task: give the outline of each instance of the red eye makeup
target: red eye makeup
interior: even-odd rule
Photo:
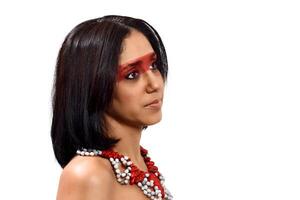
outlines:
[[[149,70],[149,69],[152,64],[152,63],[156,61],[156,54],[153,52],[152,52],[127,62],[125,64],[119,65],[118,74],[118,81],[120,81],[126,78],[126,75],[130,72],[138,71],[141,74]]]

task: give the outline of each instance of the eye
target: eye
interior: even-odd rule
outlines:
[[[158,70],[158,66],[157,66],[156,62],[153,62],[150,67],[150,69],[155,70],[153,71]]]
[[[127,74],[125,78],[129,80],[131,80],[136,79],[136,78],[138,75],[138,71],[134,71],[130,72],[129,74]]]

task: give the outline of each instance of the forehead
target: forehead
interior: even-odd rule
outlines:
[[[123,46],[122,50],[123,49],[119,59],[119,65],[121,65],[128,62],[145,55],[150,53],[154,51],[150,43],[146,37],[141,33],[135,30],[134,30],[130,32],[129,36],[125,38],[122,45]]]

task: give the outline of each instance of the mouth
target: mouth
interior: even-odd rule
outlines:
[[[145,106],[147,108],[156,109],[160,109],[162,104],[162,100],[158,99],[155,99],[155,100]]]

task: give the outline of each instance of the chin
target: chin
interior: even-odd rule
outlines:
[[[148,119],[143,120],[143,124],[147,126],[156,124],[160,122],[162,118],[162,117],[160,114],[159,116],[155,116],[147,118]]]

